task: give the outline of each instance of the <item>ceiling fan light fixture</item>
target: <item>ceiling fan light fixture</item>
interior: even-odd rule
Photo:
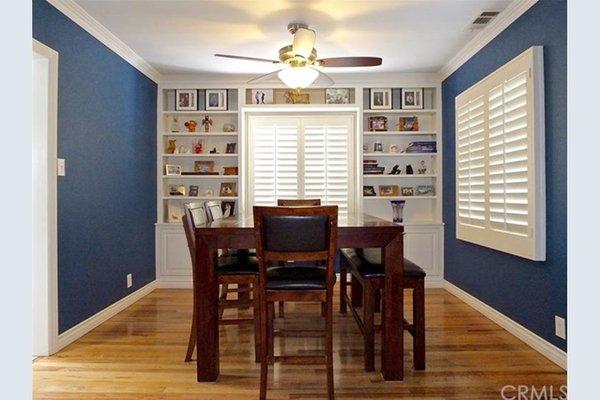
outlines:
[[[307,66],[303,67],[288,67],[283,69],[279,71],[277,75],[280,80],[287,86],[293,89],[305,88],[309,86],[316,80],[319,75],[318,71],[312,68]]]

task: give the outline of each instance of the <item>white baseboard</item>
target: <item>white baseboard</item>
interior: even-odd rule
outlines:
[[[444,279],[443,284],[444,289],[451,293],[470,306],[528,345],[541,354],[565,370],[567,369],[567,353],[506,316],[495,309]]]
[[[148,284],[123,298],[87,319],[59,335],[58,339],[57,347],[54,351],[57,352],[81,337],[104,322],[150,293],[158,287],[157,281],[153,281]]]

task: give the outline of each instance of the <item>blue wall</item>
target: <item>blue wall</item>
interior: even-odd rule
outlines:
[[[476,297],[555,345],[566,351],[566,341],[554,335],[554,315],[566,317],[567,307],[567,86],[567,1],[541,0],[518,19],[442,83],[444,148],[444,187],[443,210],[445,225],[445,279]],[[535,262],[455,239],[455,97],[469,87],[528,48],[535,45],[542,45],[544,49],[545,107],[547,243],[547,261]]]
[[[152,81],[44,0],[33,0],[33,37],[59,53],[58,116],[58,157],[66,159],[66,176],[58,178],[58,285],[59,331],[63,332],[155,279],[155,252],[154,225],[156,217],[155,195],[156,191],[155,170],[157,84]],[[133,273],[133,288],[126,289],[126,273]]]

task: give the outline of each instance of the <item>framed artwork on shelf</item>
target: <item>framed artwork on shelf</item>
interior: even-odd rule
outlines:
[[[265,104],[273,104],[273,89],[252,89],[251,94],[251,100],[252,104],[258,105]]]
[[[226,153],[229,154],[234,154],[236,153],[236,149],[237,143],[233,142],[235,143],[227,143],[226,148]]]
[[[235,201],[222,201],[221,204],[222,211],[223,213],[223,217],[227,217],[232,216],[235,214]]]
[[[190,197],[194,197],[198,196],[199,186],[195,185],[190,185],[188,194]]]
[[[233,182],[223,182],[222,184],[221,182],[220,192],[220,196],[223,197],[227,197],[231,196],[232,197],[237,195],[237,184]]]
[[[227,89],[207,89],[205,93],[205,109],[208,111],[212,111],[227,110]]]
[[[389,197],[398,196],[399,190],[398,185],[379,185],[379,195],[383,197]]]
[[[374,88],[370,90],[370,108],[375,110],[380,109],[392,109],[392,90],[389,88]]]
[[[363,186],[363,196],[365,197],[369,197],[376,196],[376,192],[375,191],[374,186]]]
[[[325,91],[325,100],[326,104],[350,104],[350,89],[326,88]]]
[[[401,109],[423,109],[423,88],[403,88],[401,92]]]
[[[198,93],[196,89],[176,89],[176,94],[175,111],[196,111],[198,106],[197,97]]]
[[[419,123],[418,118],[417,116],[414,116],[410,117],[399,117],[398,124],[398,131],[419,131]]]
[[[368,125],[369,131],[387,131],[387,117],[383,116],[373,116],[368,118]]]
[[[167,206],[167,210],[168,214],[167,221],[170,223],[180,223],[182,220],[183,214],[183,210],[181,204],[178,202],[169,202]]]
[[[416,187],[416,196],[431,196],[435,195],[435,187],[432,185],[420,185]]]
[[[170,176],[176,176],[181,175],[182,169],[181,165],[167,164],[165,164],[165,175]]]
[[[227,167],[223,167],[224,173],[223,171],[223,175],[238,175],[238,167],[236,166],[225,166]]]
[[[412,187],[403,187],[402,186],[401,191],[402,196],[414,196],[414,188]]]
[[[195,161],[194,164],[194,172],[196,172],[202,174],[210,174],[214,172],[215,162],[213,161]]]

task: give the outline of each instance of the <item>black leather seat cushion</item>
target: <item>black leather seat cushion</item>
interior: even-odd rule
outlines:
[[[288,265],[284,266],[275,266],[267,269],[267,290],[323,290],[327,288],[326,268],[307,265],[299,266],[293,266]]]
[[[223,255],[218,258],[218,273],[221,275],[230,275],[253,274],[258,274],[258,257],[243,252],[232,255]]]
[[[385,275],[383,264],[372,263],[361,256],[353,249],[341,249],[342,256],[348,261],[352,268],[356,269],[364,278],[383,278]],[[420,267],[408,259],[404,258],[404,275],[408,277],[413,277],[417,278],[426,276],[425,271]]]

